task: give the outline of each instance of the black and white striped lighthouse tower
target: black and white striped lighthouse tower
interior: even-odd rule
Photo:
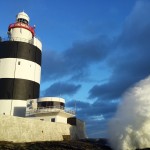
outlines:
[[[6,115],[21,116],[25,116],[26,107],[28,98],[29,99],[35,99],[39,97],[40,82],[41,70],[41,55],[42,45],[40,41],[35,37],[35,33],[34,28],[29,25],[29,17],[25,12],[21,12],[17,15],[16,19],[16,23],[10,24],[8,28],[8,32],[9,40],[0,42],[0,114]]]

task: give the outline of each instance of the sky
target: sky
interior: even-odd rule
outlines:
[[[83,0],[34,0],[30,1],[16,0],[2,0],[0,7],[0,36],[7,39],[7,33],[8,25],[15,22],[16,14],[22,11],[26,12],[30,18],[30,26],[36,25],[36,37],[40,39],[43,45],[42,54],[42,72],[40,93],[41,97],[50,96],[58,96],[66,99],[66,108],[75,110],[75,103],[76,105],[76,113],[78,118],[84,120],[86,124],[86,129],[88,137],[92,138],[107,137],[107,125],[109,121],[115,113],[119,104],[120,104],[122,95],[137,82],[147,77],[150,73],[150,12],[150,0]]]

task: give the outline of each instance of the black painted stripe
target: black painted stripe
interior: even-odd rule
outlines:
[[[41,65],[41,50],[35,46],[31,44],[23,42],[13,41],[7,41],[3,42],[0,42],[0,58],[19,58],[24,59],[35,62],[36,63],[40,65]]]
[[[21,100],[34,99],[39,97],[39,91],[40,85],[38,83],[28,80],[22,79],[6,78],[2,78],[4,79],[0,79],[0,99],[10,99]]]

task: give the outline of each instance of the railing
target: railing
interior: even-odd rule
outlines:
[[[71,110],[64,109],[64,107],[62,106],[50,106],[46,107],[39,107],[36,109],[31,109],[28,111],[26,113],[27,116],[32,115],[43,113],[58,112],[65,112],[70,114],[75,115],[75,111]]]
[[[57,106],[52,106],[40,107],[36,108],[39,110],[40,109],[51,109],[55,108],[59,109],[64,110],[64,106],[56,105]]]
[[[33,44],[32,39],[30,40],[23,38],[17,37],[16,37],[9,38],[9,41],[19,41],[28,43]]]
[[[23,38],[18,37],[14,37],[10,38],[11,37],[4,38],[0,37],[0,42],[9,41],[20,41],[28,43],[33,44],[32,38],[31,40],[30,40]]]

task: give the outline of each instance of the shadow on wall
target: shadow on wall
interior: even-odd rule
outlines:
[[[70,128],[71,141],[72,140],[76,140],[88,138],[87,137],[85,130],[85,122],[76,118],[77,117],[72,117],[74,118],[70,118],[68,122],[70,122],[68,123],[72,125]]]
[[[25,117],[26,109],[26,107],[14,107],[14,111],[13,116],[24,117]]]

